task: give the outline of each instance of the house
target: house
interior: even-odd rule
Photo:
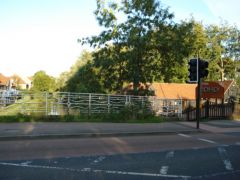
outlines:
[[[237,97],[238,93],[239,93],[238,86],[237,86],[235,81],[233,80],[227,80],[223,81],[217,81],[220,85],[224,87],[224,100],[225,102],[234,97]]]
[[[151,87],[154,91],[156,96],[162,99],[174,99],[191,100],[195,100],[195,90],[197,86],[196,84],[190,84],[172,83],[152,83]]]
[[[192,84],[174,83],[158,83],[154,82],[156,83],[152,83],[151,88],[155,93],[156,98],[165,99],[166,102],[163,104],[167,106],[171,106],[175,105],[180,99],[182,104],[182,109],[184,109],[190,105],[193,106],[195,106],[195,98],[196,100],[195,92],[197,85],[198,84]]]
[[[172,83],[152,83],[150,87],[154,90],[155,94],[158,98],[165,99],[179,100],[180,99],[182,100],[183,108],[184,108],[189,105],[189,104],[193,106],[195,105],[196,93],[197,84],[190,84]],[[216,81],[216,83],[217,83],[224,88],[224,95],[223,97],[219,97],[219,99],[211,99],[212,103],[213,102],[219,103],[222,102],[223,98],[224,102],[228,102],[231,98],[236,97],[238,93],[238,89],[235,81],[231,80],[227,80],[225,81]]]
[[[32,85],[32,80],[30,78],[15,74],[14,75],[10,77],[4,76],[4,75],[0,73],[0,90],[5,90],[14,88],[15,89],[30,89]]]
[[[12,86],[17,88],[18,89],[30,89],[32,85],[32,80],[31,82],[30,78],[20,75],[14,74],[14,75],[9,78],[11,78]]]
[[[9,87],[9,82],[10,78],[5,76],[4,75],[0,73],[0,90],[4,90],[7,89],[8,85]]]

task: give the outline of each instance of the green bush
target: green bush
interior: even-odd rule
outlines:
[[[89,114],[73,115],[65,115],[61,116],[57,115],[51,115],[47,116],[41,115],[33,115],[35,114],[27,115],[20,114],[14,115],[4,116],[0,116],[0,122],[12,123],[17,122],[102,122],[123,123],[142,123],[159,122],[163,122],[165,119],[162,117],[158,117],[153,114],[132,114],[132,112],[128,110],[124,110],[118,113],[95,114],[87,115]]]

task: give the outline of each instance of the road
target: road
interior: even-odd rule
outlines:
[[[145,179],[214,179],[240,179],[240,133],[205,133],[183,134],[160,135],[144,136],[94,138],[77,138],[55,139],[22,140],[14,141],[0,141],[0,179],[8,180],[13,179],[55,179],[59,180],[64,179]]]

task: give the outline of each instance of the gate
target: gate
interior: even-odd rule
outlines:
[[[235,105],[234,103],[228,103],[224,104],[207,104],[201,108],[200,109],[200,116],[201,118],[218,119],[222,119],[231,117],[234,111]],[[190,121],[196,120],[196,108],[192,108],[194,109],[187,109],[183,114],[183,119]]]

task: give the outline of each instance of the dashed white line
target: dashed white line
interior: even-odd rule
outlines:
[[[160,174],[165,175],[167,174],[169,167],[170,166],[162,166],[160,170]]]
[[[103,170],[96,170],[89,168],[77,169],[67,168],[52,166],[54,167],[50,166],[32,165],[25,165],[14,163],[10,163],[0,162],[0,165],[9,166],[13,166],[29,168],[49,169],[62,170],[64,170],[76,172],[89,172],[98,173],[115,174],[125,175],[142,176],[159,177],[175,178],[182,179],[191,179],[191,176],[177,175],[173,175],[149,173],[130,172],[125,171],[121,171]]]
[[[210,140],[202,138],[198,138],[198,140],[206,142],[213,144],[217,144],[217,142]]]
[[[230,160],[228,158],[226,150],[225,151],[224,147],[218,147],[218,151],[221,158],[225,166],[225,169],[231,171],[233,171],[233,167]]]
[[[105,156],[102,156],[98,157],[95,161],[94,159],[93,163],[96,164],[103,161],[105,158]]]
[[[178,135],[183,137],[190,138],[191,136],[185,134],[179,133]]]
[[[223,160],[226,170],[228,170],[232,171],[233,169],[232,165],[230,161],[231,160],[226,159],[228,160]]]
[[[165,175],[167,175],[169,167],[170,166],[164,165],[162,167],[161,165],[160,174]],[[165,159],[166,157],[166,161],[167,160],[174,157],[174,151],[169,151],[166,155]]]
[[[22,162],[21,165],[28,165],[32,163],[31,161],[25,161],[27,162]]]

